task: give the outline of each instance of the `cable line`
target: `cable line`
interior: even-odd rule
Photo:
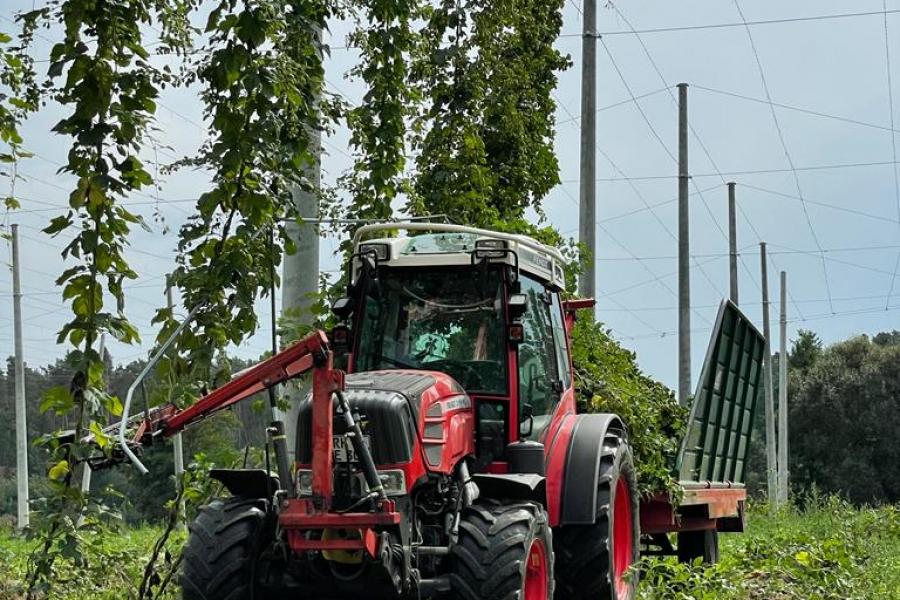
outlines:
[[[806,204],[799,177],[785,139],[775,108],[772,104],[772,97],[758,51],[750,28],[747,22],[738,0],[733,1],[744,25],[760,77],[765,95],[768,102],[775,127],[783,150],[793,176],[798,195],[800,197],[804,215],[815,245],[821,250],[821,244],[813,226]],[[822,266],[827,297],[832,297],[826,263],[823,257]]]
[[[810,204],[867,218],[893,224],[900,224],[900,220],[894,218],[881,216],[876,214],[822,202],[810,200],[807,197],[804,201]],[[794,200],[801,200],[798,196],[744,183],[742,183],[741,187],[769,194]]]
[[[895,194],[895,198],[898,214],[898,224],[900,224],[900,178],[898,178],[897,161],[897,148],[895,128],[893,93],[891,60],[887,2],[882,0],[883,10],[883,18],[885,45],[886,72],[888,100],[891,128],[891,140],[892,154],[894,163],[893,170],[893,174]],[[889,308],[890,302],[890,298],[893,293],[897,276],[898,270],[900,270],[900,252],[898,252],[893,271],[888,296],[885,305],[885,311]]]
[[[856,125],[869,128],[898,133],[900,132],[892,126],[890,127],[846,117],[778,102],[772,102],[771,104],[776,107],[801,113]],[[770,104],[767,100],[743,94],[700,85],[692,83],[691,88],[715,94],[736,98],[755,103],[766,104]]]
[[[650,130],[652,134],[672,161],[677,165],[678,161],[663,140],[639,103],[636,99],[623,73],[604,40],[601,37],[600,41],[629,96],[632,98],[633,103]],[[722,291],[719,288],[702,267],[694,259],[694,263],[698,268],[705,279],[717,294],[722,295]],[[601,150],[600,151],[613,166],[615,170],[624,177],[624,173],[614,164],[606,153]],[[673,239],[677,240],[677,236],[667,227],[663,225],[664,229]],[[648,205],[641,194],[637,192],[644,204]],[[709,208],[701,193],[701,197],[709,212]],[[636,187],[630,182],[629,183],[636,192]],[[659,220],[655,213],[651,210],[655,217]]]
[[[672,89],[649,50],[642,37],[627,17],[619,8],[617,4],[610,2],[611,6],[628,27],[640,45],[644,53],[657,76],[664,86],[677,112],[678,103]],[[705,144],[690,121],[688,125],[691,133],[698,143],[716,173],[718,173],[723,185],[728,185],[726,180]],[[716,219],[695,180],[691,178],[692,185],[699,194],[708,214],[727,243],[728,237]],[[746,262],[740,258],[742,266],[757,289],[761,290]],[[742,206],[738,205],[739,210],[755,234],[756,230]]]
[[[641,35],[651,34],[731,28],[737,28],[749,26],[758,26],[778,24],[809,22],[844,19],[900,13],[900,9],[896,10],[872,11],[791,17],[751,21],[716,23],[694,25],[651,28],[636,31]],[[631,35],[636,32],[629,31],[616,30],[612,31],[597,32],[599,36]],[[579,37],[583,34],[572,33],[559,35],[560,38]]]

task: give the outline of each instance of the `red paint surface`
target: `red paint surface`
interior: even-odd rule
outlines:
[[[551,526],[556,527],[560,522],[564,473],[565,471],[565,463],[572,433],[577,417],[573,414],[565,414],[560,417],[560,423],[556,428],[552,437],[548,436],[545,446],[547,503]]]
[[[617,598],[621,600],[627,600],[631,585],[626,581],[625,576],[632,563],[634,547],[634,533],[632,525],[633,521],[631,493],[626,480],[620,477],[617,482],[616,486],[614,506],[613,541],[613,565],[615,590]]]
[[[543,540],[537,539],[532,542],[527,558],[524,583],[524,600],[548,600],[549,596],[549,580],[547,550]]]

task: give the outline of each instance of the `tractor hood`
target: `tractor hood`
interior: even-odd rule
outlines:
[[[441,471],[452,469],[458,457],[474,453],[473,416],[472,402],[458,382],[445,373],[409,370],[382,370],[347,375],[345,395],[351,407],[359,413],[362,432],[367,438],[376,465],[399,465],[415,461],[420,439],[422,447],[418,451],[428,470]],[[311,395],[300,403],[297,426],[297,461],[301,464],[311,464],[312,414]],[[335,437],[345,433],[342,421],[337,418],[334,423]]]

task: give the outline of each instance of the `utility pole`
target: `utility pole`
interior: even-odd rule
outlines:
[[[738,282],[738,274],[737,263],[738,259],[737,248],[736,206],[735,187],[735,182],[730,182],[727,184],[728,190],[728,212],[729,234],[729,263],[730,285],[730,299],[735,305],[739,305]]]
[[[765,405],[766,445],[767,469],[767,496],[770,506],[773,511],[777,504],[777,470],[776,447],[776,435],[772,372],[771,339],[767,269],[766,243],[761,241],[760,246],[762,290],[764,335],[765,339],[764,356],[764,383]]]
[[[687,405],[691,395],[691,339],[690,298],[690,261],[689,224],[689,198],[688,135],[687,83],[678,84],[679,106],[678,141],[679,145],[678,200],[678,277],[679,311],[678,327],[679,337],[679,402],[683,405]]]
[[[175,486],[176,496],[182,491],[184,468],[183,443],[182,433],[180,432],[172,436],[173,446],[173,455]],[[167,278],[166,293],[167,306],[171,315],[174,310],[173,292],[171,283]],[[179,525],[179,529],[184,528],[184,524],[186,520],[186,511],[183,499],[179,504],[178,510],[181,518]]]
[[[582,297],[591,298],[596,296],[596,262],[597,256],[596,229],[596,54],[597,34],[596,30],[597,12],[596,0],[583,0],[583,12],[581,101],[579,225],[579,241],[590,254],[589,264],[580,276],[579,291]]]
[[[284,225],[297,250],[293,255],[285,254],[283,258],[282,289],[282,314],[289,314],[305,323],[312,323],[314,319],[311,309],[319,289],[319,272],[320,240],[317,222],[298,222],[291,220]],[[297,187],[292,190],[293,201],[300,216],[314,218],[319,216],[318,190],[320,186],[321,144],[321,135],[317,128],[308,133],[312,152],[315,157],[314,163],[306,167],[305,177],[312,189],[306,190]],[[308,393],[308,385],[289,392],[290,405],[287,412],[275,416],[284,423],[288,452],[292,465],[296,446],[296,430],[299,402]]]
[[[787,340],[787,278],[785,270],[780,272],[780,345],[779,368],[778,438],[778,496],[779,504],[787,504],[789,491],[788,431],[788,413]]]
[[[11,224],[12,242],[13,299],[14,309],[15,389],[16,423],[17,477],[17,526],[20,531],[27,528],[30,522],[29,501],[28,464],[28,445],[24,369],[23,342],[21,303],[20,264],[18,237],[18,224]]]

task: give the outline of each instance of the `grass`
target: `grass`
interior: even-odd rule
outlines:
[[[771,516],[761,507],[750,507],[747,531],[743,534],[725,534],[721,536],[721,562],[715,566],[681,565],[670,559],[646,559],[638,600],[824,600],[873,599],[900,600],[900,511],[897,507],[855,508],[836,498],[822,499],[812,498],[803,512],[792,508]],[[58,565],[58,584],[47,600],[122,600],[136,597],[143,570],[159,532],[159,528],[147,527],[85,535],[85,565],[77,568],[71,563]],[[17,537],[8,530],[0,530],[0,600],[22,599],[20,586],[34,542]],[[174,555],[184,537],[182,533],[169,547]],[[165,600],[177,598],[173,589]]]
[[[790,508],[770,516],[764,507],[754,507],[749,511],[747,531],[743,535],[727,534],[720,535],[721,559],[717,566],[681,565],[670,559],[647,559],[644,570],[639,600],[705,600],[709,599],[794,600],[900,599],[900,511],[897,507],[855,508],[836,498],[820,499],[812,498],[803,512]]]
[[[73,561],[58,562],[54,569],[56,585],[45,600],[123,600],[137,598],[143,572],[162,529],[152,526],[97,532],[86,532],[82,534],[84,563],[77,567]],[[6,529],[0,532],[0,600],[15,600],[24,599],[23,586],[29,557],[37,545],[36,541],[23,538]],[[173,556],[184,541],[186,535],[176,532],[167,547],[169,554],[162,557],[161,562]],[[179,595],[173,591],[158,600],[175,599]]]

